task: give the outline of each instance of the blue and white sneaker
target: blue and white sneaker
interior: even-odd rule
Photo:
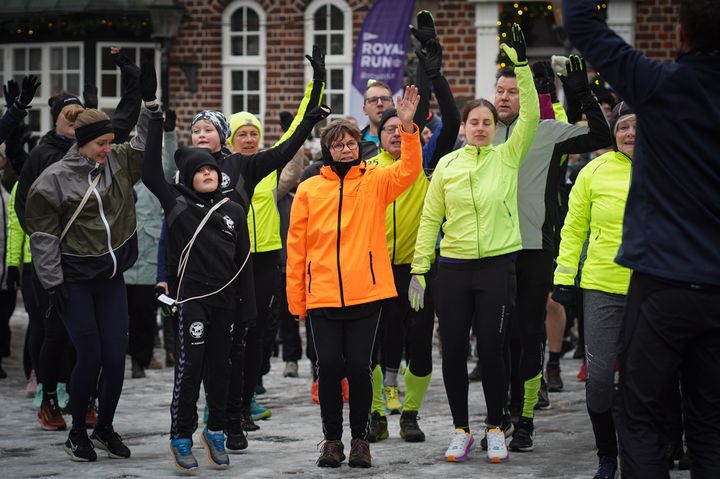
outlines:
[[[224,468],[229,466],[229,458],[225,448],[225,434],[221,432],[219,433],[210,433],[206,426],[201,435],[202,442],[205,446],[208,458],[213,465],[220,468]]]
[[[254,421],[262,420],[270,418],[272,414],[270,410],[258,404],[256,400],[256,396],[253,394],[250,406],[251,414]]]
[[[470,452],[475,449],[475,443],[474,438],[471,433],[467,433],[463,429],[458,428],[454,432],[451,439],[451,442],[445,454],[447,461],[452,462],[460,462],[465,461],[468,457]]]
[[[171,440],[169,450],[178,471],[185,473],[197,470],[199,466],[196,459],[192,453],[192,440],[188,438],[180,438],[178,439]]]

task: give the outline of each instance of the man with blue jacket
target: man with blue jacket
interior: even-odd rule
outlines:
[[[623,477],[669,478],[667,467],[662,458],[666,400],[679,372],[682,379],[686,433],[694,477],[720,477],[720,302],[720,136],[717,129],[720,120],[720,0],[681,0],[677,33],[682,52],[674,62],[656,63],[629,46],[603,22],[593,0],[563,1],[566,29],[573,44],[636,111],[638,127],[631,184],[624,219],[622,243],[615,262],[634,270],[628,294],[621,341],[621,372],[616,408]]]

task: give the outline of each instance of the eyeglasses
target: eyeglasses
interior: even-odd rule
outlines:
[[[384,126],[382,129],[382,131],[389,134],[393,134],[397,131],[398,131],[401,125],[397,124],[399,125],[394,125]]]
[[[380,101],[384,104],[388,104],[392,103],[392,97],[390,96],[376,96],[372,97],[369,97],[365,99],[365,103],[368,104],[374,104]]]
[[[337,152],[342,152],[346,146],[350,151],[355,151],[358,147],[358,143],[354,141],[350,141],[346,143],[337,142],[339,143],[332,143],[331,148]]]

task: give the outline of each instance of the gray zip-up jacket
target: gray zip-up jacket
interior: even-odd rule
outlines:
[[[47,168],[31,186],[25,211],[26,222],[34,264],[39,279],[45,290],[67,281],[72,282],[114,277],[131,267],[137,257],[136,217],[132,186],[140,179],[148,118],[162,115],[161,111],[151,112],[143,107],[137,126],[138,135],[129,142],[115,145],[103,164],[96,163],[81,155],[75,143],[63,159]],[[80,213],[61,241],[61,233],[79,205],[90,185],[97,175],[102,175]]]

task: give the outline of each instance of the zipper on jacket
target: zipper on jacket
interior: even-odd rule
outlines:
[[[103,223],[106,229],[107,234],[108,246],[108,251],[110,255],[113,262],[113,271],[110,278],[114,277],[117,271],[117,261],[116,257],[112,248],[112,244],[110,227],[105,215],[103,205],[100,194],[94,186],[93,191],[98,203],[99,212]],[[89,186],[92,182],[92,171],[88,173],[88,178]],[[102,174],[102,171],[98,171],[98,174]]]
[[[392,205],[393,233],[392,257],[391,264],[395,264],[396,248],[397,227],[396,224],[396,201],[393,201]],[[372,255],[370,252],[371,258],[371,267],[372,265]],[[374,275],[373,276],[373,284],[375,284]]]
[[[257,253],[258,244],[257,239],[257,234],[256,217],[253,205],[250,202],[250,209],[252,212],[253,229],[253,233],[254,243],[253,241],[254,249],[253,253]]]
[[[309,278],[308,287],[308,294],[311,294],[312,275],[311,272],[311,260],[308,264],[307,273]]]
[[[480,248],[480,241],[479,234],[480,228],[478,216],[477,206],[475,201],[473,184],[472,177],[472,173],[468,171],[468,175],[470,183],[470,193],[473,204],[474,211],[474,215],[476,220],[476,242],[478,257],[479,258],[481,257]],[[480,151],[478,147],[477,152],[476,164],[479,159]]]
[[[340,297],[341,301],[341,307],[345,307],[343,286],[341,270],[340,252],[341,240],[341,228],[342,208],[343,200],[344,178],[340,178],[338,215],[337,234],[337,242],[336,246],[337,254],[337,259],[336,257],[337,265]]]
[[[374,274],[373,261],[372,252],[370,251],[369,253],[370,269],[372,280],[373,285],[377,284],[376,283],[376,279]]]

